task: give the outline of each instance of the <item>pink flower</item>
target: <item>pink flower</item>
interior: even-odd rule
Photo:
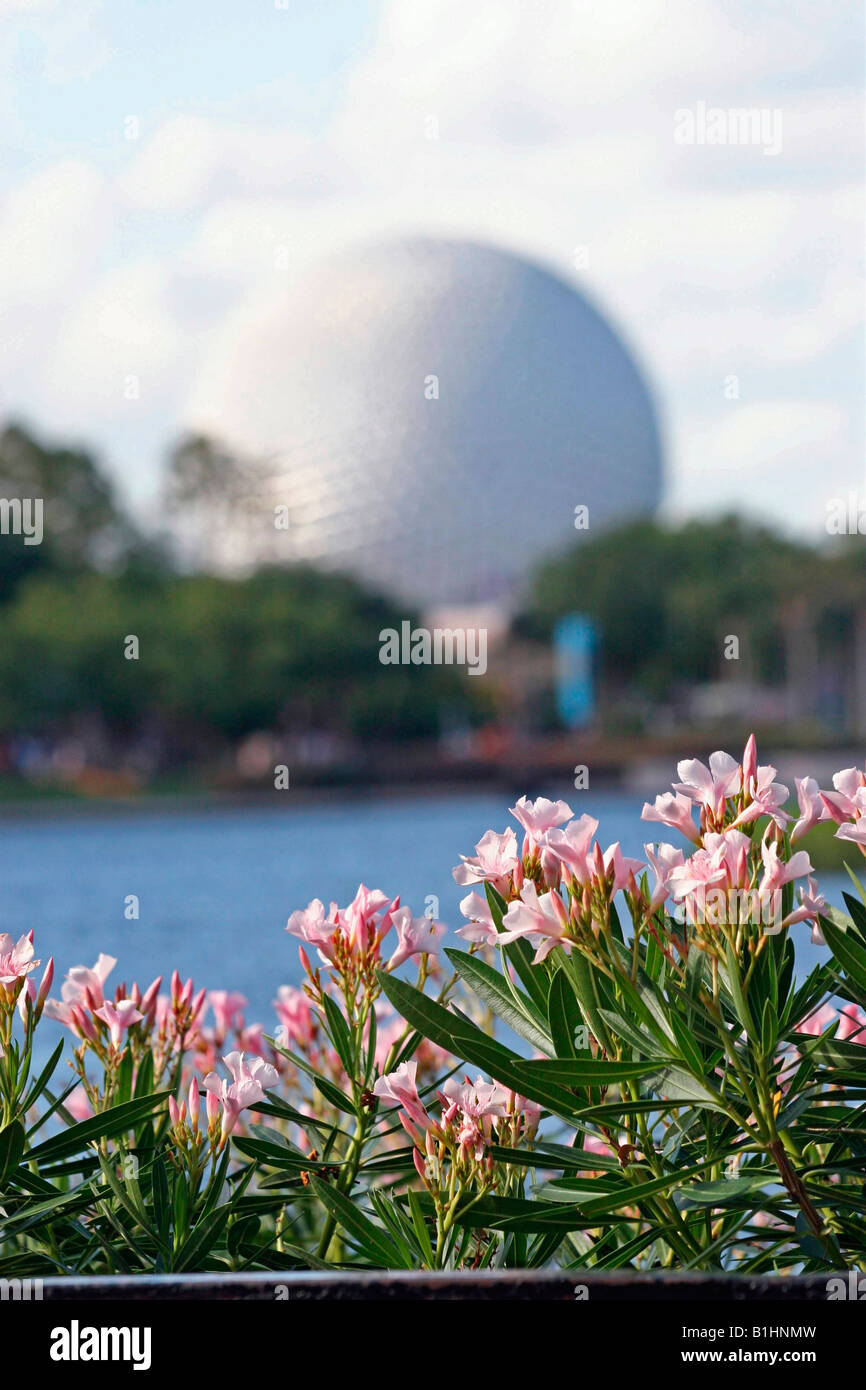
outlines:
[[[540,963],[557,944],[562,944],[569,951],[571,943],[565,940],[568,922],[565,908],[557,893],[550,890],[539,897],[535,884],[529,879],[522,887],[520,899],[511,902],[503,919],[503,930],[497,937],[497,944],[504,946],[522,937],[528,937],[536,950],[534,963]]]
[[[345,910],[337,913],[337,917],[343,932],[343,936],[351,951],[356,954],[363,954],[371,947],[371,939],[374,935],[383,936],[390,925],[390,911],[381,922],[376,923],[376,915],[387,906],[390,900],[381,890],[369,890],[365,885],[360,884],[354,899]],[[398,906],[398,899],[391,906],[391,913]]]
[[[789,789],[782,784],[774,782],[776,770],[773,766],[761,766],[756,769],[756,774],[747,790],[752,800],[732,823],[736,826],[750,824],[763,815],[768,815],[778,825],[783,827],[791,817],[783,808],[789,796]]]
[[[473,943],[495,946],[498,936],[487,899],[476,892],[472,892],[462,899],[459,906],[461,914],[468,919],[469,925],[457,929],[456,935]]]
[[[66,1099],[64,1103],[65,1108],[75,1120],[82,1121],[90,1118],[93,1114],[92,1106],[83,1084],[79,1084]]]
[[[820,1036],[838,1020],[838,1027],[835,1035],[840,1041],[851,1040],[866,1043],[866,1014],[854,1003],[845,1004],[838,1012],[830,1003],[825,1003],[806,1020],[799,1025],[799,1031],[812,1036]]]
[[[828,814],[815,779],[807,777],[802,779],[795,779],[800,815],[790,832],[791,844],[795,843],[807,833],[818,823],[827,819]]]
[[[461,886],[487,881],[498,887],[513,873],[518,861],[517,841],[514,831],[509,827],[504,833],[498,834],[492,830],[486,831],[476,846],[476,855],[471,857],[461,856],[462,864],[453,869],[454,880]]]
[[[728,754],[721,750],[710,755],[709,768],[695,758],[678,762],[677,769],[682,782],[673,785],[673,790],[688,797],[693,801],[701,803],[718,819],[723,814],[726,799],[735,795],[741,788],[742,767]]]
[[[34,950],[32,933],[22,935],[15,944],[8,933],[0,933],[0,995],[4,995],[13,1005],[27,975],[39,965],[40,961],[34,959]]]
[[[753,779],[757,773],[757,753],[756,742],[754,734],[750,734],[745,745],[742,766],[742,783],[744,788],[748,790]]]
[[[99,1008],[104,1001],[103,990],[106,979],[117,963],[117,959],[101,953],[92,969],[80,965],[70,969],[61,988],[61,1001],[47,999],[45,1006],[45,1015],[73,1028],[72,1006],[78,1005],[89,1010]]]
[[[70,969],[61,988],[61,998],[68,1003],[90,1003],[87,998],[88,992],[97,1007],[103,1002],[103,987],[106,979],[117,963],[116,958],[100,953],[95,964],[91,969],[81,966]]]
[[[315,946],[324,960],[330,963],[333,959],[333,938],[337,927],[334,910],[326,919],[323,903],[318,899],[313,899],[305,909],[292,912],[288,919],[286,931],[305,942]]]
[[[423,1129],[429,1128],[430,1118],[418,1094],[416,1078],[417,1074],[417,1061],[411,1061],[402,1063],[393,1073],[378,1078],[373,1088],[373,1094],[378,1098],[401,1106],[410,1120]]]
[[[523,795],[510,810],[531,840],[537,842],[550,830],[572,819],[574,813],[564,800],[553,802],[543,797],[531,802]]]
[[[265,1090],[278,1084],[278,1075],[274,1067],[256,1056],[248,1063],[244,1054],[236,1051],[226,1055],[223,1060],[232,1077],[231,1083],[222,1078],[215,1072],[211,1072],[204,1078],[203,1085],[207,1092],[221,1104],[223,1113],[220,1144],[221,1148],[235,1127],[240,1114],[243,1110],[264,1100]],[[208,1101],[208,1115],[212,1120],[214,1111],[213,1102]]]
[[[293,912],[289,917],[286,930],[306,943],[316,946],[321,960],[330,968],[337,968],[346,955],[371,963],[377,959],[380,944],[390,927],[392,915],[399,905],[399,898],[390,902],[386,895],[378,890],[370,890],[361,883],[353,901],[344,909],[339,909],[336,903],[332,903],[327,917],[320,899],[313,899],[305,910]]]
[[[198,1130],[200,1110],[200,1095],[197,1078],[193,1077],[190,1081],[188,1089],[187,1098],[188,1112],[191,1126],[194,1132]]]
[[[673,870],[684,866],[685,861],[683,851],[668,844],[661,843],[654,852],[652,845],[648,844],[644,846],[645,853],[655,876],[655,882],[650,899],[650,910],[654,911],[665,902],[670,895],[670,879]]]
[[[693,803],[691,799],[681,793],[665,793],[657,796],[654,804],[644,803],[641,815],[643,820],[660,822],[670,828],[678,830],[688,839],[696,844],[701,840],[691,815]]]
[[[804,921],[812,921],[811,943],[817,945],[826,945],[825,940],[817,918],[827,914],[828,905],[824,897],[819,893],[817,882],[813,877],[809,877],[807,889],[801,886],[798,891],[800,906],[783,919],[779,929]],[[769,934],[777,933],[769,928]]]
[[[50,957],[46,966],[38,990],[30,976],[26,978],[17,1000],[18,1009],[22,1022],[26,1027],[28,1003],[32,1011],[34,1023],[38,1021],[42,1014],[53,979],[54,969],[54,958]],[[39,963],[33,961],[33,966]]]
[[[455,1124],[458,1147],[463,1158],[473,1157],[478,1162],[484,1157],[485,1145],[492,1136],[492,1120],[508,1116],[511,1093],[499,1084],[487,1082],[480,1075],[473,1084],[467,1076],[462,1083],[453,1077],[446,1081],[440,1093],[443,1106],[443,1119],[449,1124]]]
[[[312,1041],[318,1021],[310,999],[304,991],[288,985],[278,986],[277,998],[273,1003],[278,1019],[289,1040],[297,1044],[302,1050],[308,1048]]]
[[[858,844],[862,848],[866,848],[866,787],[858,787],[851,801],[851,813],[854,818],[853,823],[847,823],[840,824],[836,832],[836,838]]]
[[[391,972],[413,956],[425,954],[438,954],[440,949],[440,937],[445,928],[426,917],[414,918],[407,907],[401,907],[392,914],[392,924],[396,929],[398,937],[398,944],[387,963],[386,969]]]
[[[238,1030],[243,1027],[243,1012],[247,1005],[247,998],[238,992],[217,990],[207,992],[206,1002],[213,1010],[217,1033],[223,1037]]]
[[[122,1044],[123,1035],[129,1028],[143,1019],[144,1015],[140,1013],[133,1001],[129,999],[121,999],[114,1005],[108,1002],[104,1003],[102,1008],[94,1011],[94,1016],[102,1020],[108,1027],[112,1046],[119,1049]]]
[[[836,1021],[836,1011],[830,1003],[825,1003],[798,1026],[798,1031],[813,1036],[818,1036]]]
[[[796,878],[811,875],[813,870],[808,853],[804,851],[796,851],[787,862],[779,859],[779,846],[775,841],[769,842],[764,840],[761,846],[764,874],[759,891],[764,894],[774,891]]]
[[[681,865],[672,867],[668,873],[667,884],[670,894],[676,901],[684,903],[689,921],[717,920],[720,911],[723,920],[727,920],[728,906],[724,899],[729,890],[747,888],[749,879],[748,856],[750,841],[741,831],[731,828],[723,833],[708,833],[704,838],[704,845]]]
[[[835,838],[857,844],[866,849],[866,816],[855,823],[847,823],[840,825],[836,832]]]
[[[592,841],[598,827],[598,821],[586,814],[571,822],[563,829],[554,828],[544,833],[541,842],[561,865],[583,885],[589,882],[591,875],[591,867],[589,858]]]
[[[834,792],[822,793],[822,799],[829,814],[837,822],[854,817],[857,813],[856,799],[858,791],[866,785],[866,775],[859,768],[851,767],[833,775]]]
[[[466,1076],[461,1083],[455,1076],[446,1080],[441,1089],[440,1094],[445,1104],[456,1104],[459,1110],[465,1115],[476,1119],[488,1116],[503,1117],[508,1113],[510,1092],[498,1083],[485,1081],[482,1076],[478,1076],[474,1083]]]
[[[839,1012],[839,1028],[836,1036],[841,1040],[856,1041],[862,1043],[866,1042],[866,1014],[860,1007],[853,1003],[849,1003],[842,1006]]]
[[[610,894],[612,895],[628,887],[631,877],[641,873],[645,866],[640,860],[622,855],[619,842],[615,842],[603,853],[602,858],[605,879],[610,879]],[[598,873],[597,865],[592,865]]]

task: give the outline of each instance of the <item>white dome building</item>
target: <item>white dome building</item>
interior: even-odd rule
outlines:
[[[511,600],[540,560],[575,539],[575,508],[588,506],[590,530],[655,509],[661,489],[660,445],[653,405],[632,357],[615,332],[571,284],[511,253],[474,243],[420,239],[368,245],[321,264],[259,316],[245,343],[209,364],[192,423],[235,448],[266,457],[273,503],[289,506],[289,531],[269,538],[266,557],[308,561],[352,574],[371,587],[419,607]]]

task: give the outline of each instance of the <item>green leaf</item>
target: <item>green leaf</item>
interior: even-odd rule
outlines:
[[[737,1018],[749,1039],[755,1039],[755,1026],[743,991],[740,977],[739,962],[730,941],[726,945],[726,959],[727,963],[726,980],[734,1007]]]
[[[691,1184],[677,1194],[677,1204],[682,1210],[707,1206],[724,1208],[731,1205],[738,1205],[772,1183],[778,1181],[778,1176],[771,1173],[755,1173],[709,1182]]]
[[[838,920],[843,914],[833,913],[834,921],[829,916],[820,918],[821,929],[828,945],[835,959],[843,968],[852,981],[862,990],[866,990],[866,952],[853,932],[838,925]]]
[[[316,1196],[338,1223],[352,1238],[361,1252],[375,1267],[384,1269],[408,1267],[405,1258],[401,1259],[399,1249],[380,1228],[375,1225],[355,1204],[333,1186],[315,1177],[310,1177],[310,1184]]]
[[[29,1151],[28,1159],[41,1165],[61,1159],[82,1151],[91,1143],[103,1138],[112,1138],[126,1131],[143,1118],[167,1102],[169,1092],[160,1092],[149,1096],[136,1098],[89,1118],[50,1138]]]
[[[344,1113],[351,1115],[355,1115],[355,1110],[351,1100],[333,1083],[323,1077],[316,1075],[313,1080],[316,1087],[325,1099],[336,1108]]]
[[[409,1207],[414,1229],[428,1268],[433,1269],[436,1265],[429,1231],[427,1227],[417,1193],[410,1189],[407,1193]]]
[[[167,1245],[169,1234],[171,1207],[165,1162],[164,1157],[160,1154],[155,1157],[151,1169],[151,1183],[154,1218],[158,1234],[163,1245]]]
[[[594,978],[588,963],[581,953],[573,951],[565,957],[561,968],[566,971],[571,982],[585,1018],[595,1038],[605,1047],[610,1041],[607,1028],[603,1019],[594,985]]]
[[[326,1161],[310,1159],[288,1147],[243,1136],[233,1138],[233,1147],[246,1157],[273,1167],[283,1168],[298,1172],[305,1171],[317,1172],[330,1170],[342,1166],[342,1161]]]
[[[859,937],[862,944],[866,947],[866,899],[863,895],[863,889],[856,878],[852,875],[860,896],[860,900],[853,898],[847,893],[843,893],[843,898],[851,918],[851,926]]]
[[[657,1071],[648,1080],[648,1085],[659,1095],[670,1101],[679,1102],[722,1110],[726,1109],[722,1099],[705,1084],[680,1068],[674,1067],[667,1067]]]
[[[672,1057],[672,1049],[669,1044],[663,1051],[656,1037],[625,1018],[622,1014],[606,1008],[601,1008],[601,1015],[614,1037],[628,1043],[640,1053],[649,1058],[655,1058],[659,1063]]]
[[[355,1060],[352,1040],[346,1020],[333,998],[325,992],[323,996],[323,1004],[329,1035],[347,1076],[353,1076],[355,1069]]]
[[[454,1219],[456,1225],[474,1230],[490,1228],[506,1231],[541,1233],[557,1230],[566,1232],[581,1229],[587,1225],[584,1214],[571,1204],[503,1197],[481,1198],[465,1211],[458,1211]]]
[[[769,998],[764,1002],[761,1024],[761,1053],[766,1058],[771,1058],[775,1050],[777,1038],[778,1026],[777,1014]]]
[[[644,1182],[631,1185],[625,1184],[603,1197],[587,1202],[583,1209],[585,1215],[590,1217],[634,1203],[638,1204],[656,1193],[673,1191],[689,1178],[710,1166],[709,1160],[687,1169],[682,1169]]]
[[[519,992],[511,989],[502,975],[479,959],[459,950],[446,949],[446,954],[456,970],[472,987],[496,1015],[526,1041],[548,1055],[552,1054],[553,1046],[551,1038],[539,1019],[533,1001]]]
[[[517,1060],[513,1066],[518,1075],[547,1082],[552,1081],[568,1086],[599,1086],[640,1078],[658,1072],[658,1064],[656,1060],[632,1061],[601,1060],[583,1058],[569,1060],[563,1059],[536,1061]]]
[[[704,1073],[704,1064],[702,1054],[691,1033],[675,1010],[671,1010],[669,1020],[676,1039],[677,1046],[688,1070],[696,1076],[702,1077]]]
[[[549,1028],[557,1058],[576,1058],[587,1051],[587,1047],[578,1047],[575,1036],[580,1028],[588,1032],[575,991],[565,970],[561,968],[556,971],[551,984],[548,999],[548,1012]]]
[[[512,1089],[520,1090],[522,1085],[514,1068],[516,1056],[464,1018],[459,1017],[402,980],[379,971],[380,984],[388,999],[407,1022],[431,1040],[467,1061],[488,1071],[494,1078]],[[535,1085],[532,1091],[524,1089],[523,1094],[566,1118],[573,1108],[573,1097],[560,1087]]]
[[[199,1219],[175,1259],[173,1265],[174,1271],[179,1272],[194,1270],[201,1267],[203,1263],[220,1238],[225,1228],[231,1209],[227,1204],[209,1212]]]
[[[21,1106],[21,1113],[26,1114],[33,1106],[46,1087],[62,1055],[65,1042],[61,1039],[52,1053],[48,1061],[36,1080],[34,1081]]]
[[[23,1124],[16,1120],[0,1131],[0,1188],[4,1185],[7,1178],[17,1167],[24,1149],[25,1135]]]
[[[504,948],[503,953],[506,959],[512,966],[530,996],[534,1001],[541,1018],[547,1018],[547,973],[532,965],[532,951],[526,941],[518,939]],[[502,920],[507,908],[505,901],[489,882],[485,882],[485,891],[494,924],[499,933],[502,929]]]

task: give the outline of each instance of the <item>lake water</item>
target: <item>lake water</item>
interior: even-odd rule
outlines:
[[[48,819],[21,818],[0,823],[0,929],[15,936],[34,927],[39,957],[55,956],[60,979],[71,965],[93,963],[101,950],[118,958],[111,983],[136,979],[144,987],[159,972],[167,978],[175,967],[199,986],[239,989],[249,999],[248,1020],[273,1024],[270,1003],[279,984],[299,981],[296,944],[284,931],[287,915],[314,897],[347,903],[361,881],[397,895],[420,916],[430,895],[439,898],[439,918],[452,928],[461,924],[457,903],[467,890],[456,887],[450,873],[460,853],[469,853],[486,828],[503,829],[510,820],[505,795],[487,791],[375,800],[313,801],[276,811],[242,808],[113,815],[80,814]],[[639,822],[642,797],[584,792],[571,795],[572,808],[598,816],[603,846],[619,838],[626,853],[640,855],[642,842],[658,829]],[[808,928],[794,928],[801,970],[826,954],[809,945]],[[826,877],[821,882],[828,899],[841,906],[842,878]],[[141,902],[138,921],[124,919],[125,898],[134,894]]]

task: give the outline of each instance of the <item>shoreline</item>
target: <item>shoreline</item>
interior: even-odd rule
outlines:
[[[164,790],[95,793],[42,789],[4,798],[0,792],[0,823],[103,819],[119,815],[125,818],[228,812],[242,810],[274,813],[342,802],[358,804],[468,797],[483,791],[506,796],[537,795],[554,789],[566,797],[572,785],[575,762],[582,755],[590,768],[590,786],[572,792],[575,797],[594,792],[647,798],[664,789],[675,777],[675,765],[659,748],[639,754],[593,757],[590,748],[566,751],[559,747],[554,758],[546,748],[536,757],[521,756],[508,765],[501,762],[416,766],[398,776],[393,769],[370,771],[358,769],[339,779],[301,781],[282,791],[269,785],[215,785]],[[863,751],[851,748],[801,750],[781,749],[766,754],[767,761],[778,768],[778,778],[792,787],[796,776],[810,775],[829,787],[833,773],[843,767],[863,764]]]

